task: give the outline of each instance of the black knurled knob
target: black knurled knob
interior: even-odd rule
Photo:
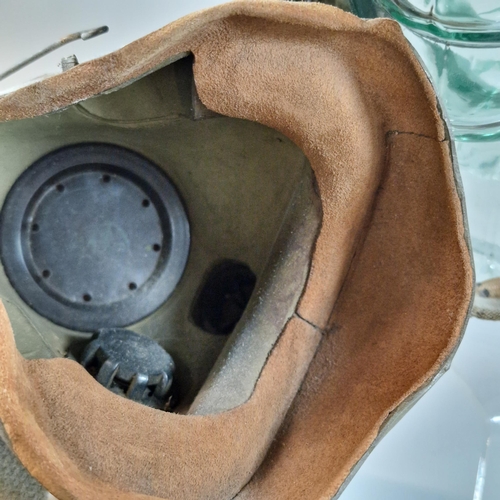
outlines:
[[[173,359],[159,344],[152,340],[129,330],[117,328],[99,330],[98,336],[88,344],[84,351],[80,362],[94,377],[102,385],[115,393],[135,401],[157,409],[165,409],[169,398],[169,392],[172,384],[175,367]]]

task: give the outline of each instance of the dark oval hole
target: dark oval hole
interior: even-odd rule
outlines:
[[[213,334],[226,335],[231,333],[242,316],[255,287],[256,281],[256,276],[246,264],[240,262],[227,260],[214,266],[205,279],[194,305],[192,315],[195,324],[205,331]]]

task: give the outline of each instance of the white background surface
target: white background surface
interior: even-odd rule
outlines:
[[[451,369],[445,374],[389,433],[374,450],[343,494],[340,500],[498,500],[500,496],[500,333],[499,323],[472,318],[463,341],[453,361]]]
[[[116,50],[142,36],[162,27],[170,22],[196,10],[213,6],[221,2],[214,0],[67,0],[0,0],[0,73],[63,37],[71,33],[107,25],[110,29],[109,33],[92,40],[74,42],[36,62],[0,83],[0,92],[19,86],[43,75],[56,73],[60,71],[59,65],[61,58],[75,53],[81,63]]]
[[[362,467],[342,496],[342,500],[495,500],[500,498],[500,326],[496,323],[472,319],[463,342],[449,372],[433,387],[381,442]],[[93,40],[75,42],[25,69],[0,84],[0,92],[23,85],[40,76],[59,72],[60,58],[75,53],[81,62],[106,54],[194,10],[220,3],[213,0],[185,0],[179,3],[168,0],[88,0],[84,1],[52,0],[38,1],[0,0],[0,72],[69,33],[105,25],[110,27],[110,33]]]

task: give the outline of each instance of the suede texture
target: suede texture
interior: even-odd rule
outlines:
[[[224,115],[256,121],[286,134],[304,151],[316,176],[324,216],[301,301],[266,363],[250,400],[232,411],[206,416],[163,414],[117,397],[99,386],[80,366],[68,360],[24,361],[17,352],[4,310],[0,318],[0,417],[14,451],[33,476],[60,499],[231,499],[331,499],[376,438],[381,426],[399,405],[435,377],[457,346],[468,312],[474,282],[460,201],[456,188],[449,143],[433,90],[396,24],[388,20],[363,21],[338,9],[320,4],[251,1],[231,3],[190,15],[108,56],[77,67],[0,99],[0,120],[21,119],[52,112],[95,95],[118,88],[191,51],[195,56],[194,75],[199,98],[208,109]]]

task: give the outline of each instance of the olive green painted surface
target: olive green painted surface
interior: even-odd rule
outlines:
[[[142,154],[163,169],[175,184],[185,204],[191,227],[191,250],[184,275],[170,299],[153,314],[130,328],[157,341],[174,357],[177,367],[175,382],[183,398],[177,411],[204,414],[227,410],[245,402],[251,394],[269,353],[295,308],[309,271],[310,256],[321,218],[320,204],[314,189],[312,172],[302,152],[290,141],[276,131],[252,122],[214,115],[206,110],[197,98],[193,82],[191,60],[187,57],[113,93],[94,98],[49,116],[0,124],[0,205],[20,174],[42,156],[63,146],[84,142],[104,142],[123,146]],[[213,335],[200,330],[191,319],[191,308],[206,274],[221,259],[233,259],[247,263],[257,276],[256,289],[242,319],[229,337]],[[77,356],[92,334],[73,332],[42,317],[25,304],[12,287],[0,264],[0,294],[12,322],[18,348],[27,359],[67,356],[69,349]],[[24,469],[5,443],[0,438],[0,498],[40,500],[48,494]]]
[[[0,200],[4,199],[17,177],[35,161],[47,153],[65,145],[86,142],[102,142],[120,145],[141,153],[166,171],[183,198],[191,226],[191,250],[184,275],[170,299],[151,316],[130,327],[134,330],[156,340],[173,355],[177,365],[175,381],[183,396],[182,408],[186,410],[204,382],[227,341],[226,337],[209,334],[196,327],[190,317],[193,302],[206,274],[213,265],[222,259],[233,259],[247,263],[258,277],[257,292],[259,297],[265,297],[277,259],[290,245],[294,223],[301,228],[306,237],[300,251],[303,257],[287,293],[279,299],[284,311],[291,311],[299,297],[307,274],[308,260],[319,219],[318,210],[313,208],[312,174],[304,156],[298,148],[278,132],[252,122],[219,116],[203,120],[193,120],[193,85],[191,60],[187,57],[113,93],[97,97],[48,116],[0,124]],[[74,332],[54,324],[34,312],[20,299],[1,269],[0,276],[0,293],[12,318],[17,343],[23,355],[30,358],[65,356],[70,348],[78,353],[91,334]],[[286,321],[288,313],[284,313],[272,332],[261,345],[252,372],[253,381],[246,378],[252,387],[273,344]],[[237,337],[240,331],[250,332],[242,320],[233,335]],[[285,226],[289,234],[280,234]]]

